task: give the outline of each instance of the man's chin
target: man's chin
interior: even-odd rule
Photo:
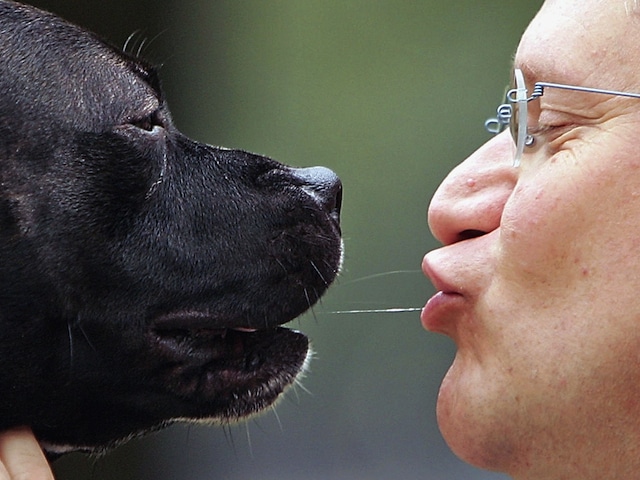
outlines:
[[[509,464],[513,461],[515,452],[508,433],[509,417],[496,399],[497,391],[487,389],[489,382],[478,370],[478,366],[462,366],[458,355],[443,380],[439,391],[436,412],[438,424],[442,435],[451,450],[463,461],[482,469],[497,471],[508,471]]]

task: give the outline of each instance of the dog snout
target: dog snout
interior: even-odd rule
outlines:
[[[336,173],[325,167],[310,167],[308,168],[296,168],[292,169],[293,175],[302,182],[301,187],[306,193],[313,197],[320,206],[337,222],[339,221],[342,199],[342,183]]]

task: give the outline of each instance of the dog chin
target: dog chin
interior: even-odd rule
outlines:
[[[290,382],[286,382],[282,384],[277,383],[269,386],[280,392],[273,402],[260,409],[254,409],[253,413],[246,413],[242,415],[222,418],[218,417],[193,418],[185,417],[180,417],[169,420],[168,424],[179,423],[194,424],[198,425],[213,426],[227,425],[246,421],[262,414],[268,407],[273,408],[282,401],[287,391],[291,388],[295,389],[296,385],[301,387],[303,390],[302,381],[309,370],[310,363],[313,358],[315,353],[311,347],[308,347],[306,355],[303,364],[297,373]]]
[[[262,383],[258,383],[252,388],[247,389],[236,397],[226,410],[216,415],[198,417],[180,416],[166,420],[155,426],[146,430],[132,433],[103,446],[85,445],[59,444],[47,441],[41,441],[40,446],[46,453],[49,459],[53,460],[67,453],[76,452],[100,456],[105,454],[113,448],[128,442],[133,439],[143,436],[152,431],[156,431],[174,424],[185,424],[211,426],[227,425],[242,422],[258,416],[270,407],[275,407],[281,400],[289,389],[297,385],[302,386],[301,381],[309,370],[309,365],[315,353],[310,346],[306,350],[303,360],[295,374],[277,375]],[[301,336],[299,332],[291,332]]]
[[[213,416],[228,420],[238,419],[256,412],[272,404],[285,387],[292,383],[303,368],[308,356],[309,346],[307,337],[300,332],[279,327],[252,331],[198,329],[185,331],[173,330],[159,334],[156,330],[149,343],[156,364],[154,370],[159,374],[158,378],[165,391],[176,398],[189,398],[189,408],[196,412],[187,416]]]

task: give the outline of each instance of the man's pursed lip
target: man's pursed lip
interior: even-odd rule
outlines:
[[[452,316],[460,311],[464,297],[454,286],[445,281],[443,277],[437,273],[430,261],[430,255],[426,254],[422,263],[422,270],[426,277],[430,279],[437,291],[427,302],[421,312],[421,321],[424,328],[429,331],[446,334],[452,334]]]
[[[454,327],[453,322],[453,316],[460,314],[461,303],[465,302],[463,297],[460,293],[439,291],[429,299],[422,310],[421,315],[421,323],[426,330],[436,333],[441,333],[447,335],[451,335]]]

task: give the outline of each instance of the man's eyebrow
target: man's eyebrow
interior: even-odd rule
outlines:
[[[533,88],[534,84],[540,81],[548,81],[549,75],[554,76],[552,72],[548,72],[538,64],[533,63],[525,60],[520,60],[512,62],[511,71],[512,78],[515,74],[515,69],[518,69],[522,71],[526,84]],[[540,71],[546,71],[542,75]]]

